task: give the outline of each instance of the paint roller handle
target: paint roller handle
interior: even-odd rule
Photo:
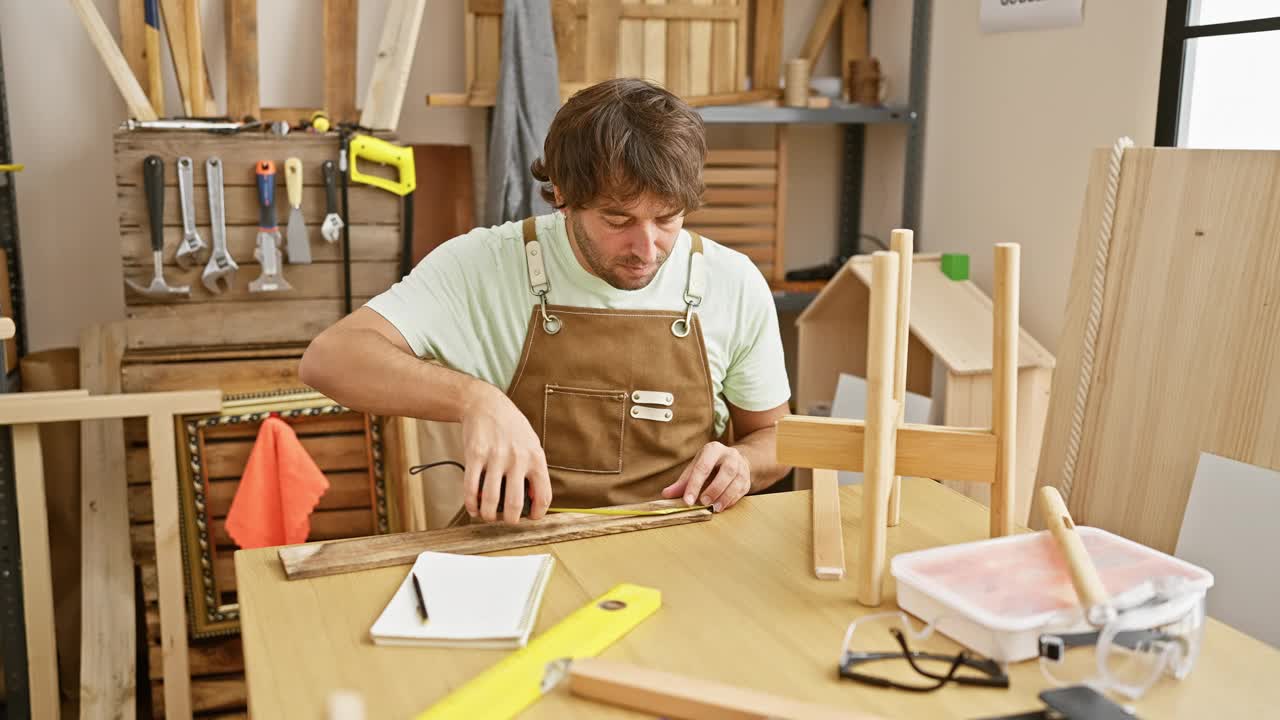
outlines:
[[[150,224],[150,230],[151,248],[153,252],[163,252],[164,242],[163,228],[164,218],[164,166],[162,158],[156,155],[148,155],[143,162],[144,184]]]
[[[1051,486],[1043,486],[1039,492],[1041,500],[1041,512],[1047,526],[1053,535],[1067,563],[1075,591],[1090,623],[1099,626],[1105,624],[1113,612],[1109,603],[1109,596],[1094,564],[1087,551],[1064,502],[1057,489]]]

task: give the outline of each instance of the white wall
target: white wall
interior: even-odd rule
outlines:
[[[1034,335],[1052,349],[1057,342],[1090,150],[1127,133],[1141,144],[1152,142],[1164,0],[1087,0],[1083,27],[1043,32],[985,35],[977,30],[978,0],[934,0],[921,243],[926,251],[970,252],[978,284],[990,288],[990,244],[1013,239],[1024,243],[1023,318]],[[123,104],[68,2],[0,2],[0,19],[15,159],[28,165],[17,181],[31,349],[73,344],[82,325],[122,317],[123,306],[110,135],[125,115]],[[483,145],[483,110],[425,108],[425,93],[462,89],[462,3],[457,0],[429,0],[399,130],[404,141]],[[834,252],[842,145],[838,128],[801,126],[792,130],[786,264],[796,268],[826,261]],[[274,0],[260,3],[259,30],[262,103],[270,107],[320,105],[320,23],[315,0]],[[868,129],[863,215],[863,230],[884,238],[900,221],[904,128],[885,126]],[[906,101],[911,0],[873,1],[871,48],[890,80],[889,103]],[[362,97],[387,0],[361,0],[359,26],[358,98]],[[213,85],[221,103],[224,84],[222,1],[203,2],[205,35]],[[784,57],[797,55],[822,0],[787,0]],[[837,31],[814,74],[836,74]],[[95,0],[109,27],[118,28],[117,1]],[[168,71],[170,110],[177,112],[177,90]]]
[[[1051,351],[1056,348],[1062,323],[1091,150],[1128,134],[1139,146],[1153,143],[1165,0],[1086,0],[1083,26],[1035,32],[984,34],[978,28],[978,0],[935,0],[927,114],[923,212],[920,236],[927,251],[969,252],[975,282],[990,291],[993,242],[1022,242],[1022,322]]]

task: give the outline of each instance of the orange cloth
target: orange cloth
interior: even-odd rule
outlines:
[[[327,479],[301,444],[292,428],[278,417],[272,416],[263,421],[225,522],[226,531],[240,547],[246,549],[300,543],[306,541],[310,528],[310,515],[329,486]]]

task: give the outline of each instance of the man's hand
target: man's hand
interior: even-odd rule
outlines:
[[[679,479],[662,491],[663,498],[674,498],[683,494],[685,502],[690,505],[710,505],[715,512],[720,512],[735,504],[751,490],[752,484],[750,462],[737,448],[727,446],[719,442],[711,442],[704,446],[686,468]]]
[[[465,507],[472,518],[479,516],[489,523],[497,519],[497,505],[506,477],[503,518],[506,523],[518,523],[524,500],[526,478],[528,482],[531,502],[530,519],[542,519],[551,501],[551,489],[544,451],[531,425],[510,399],[494,386],[477,380],[469,389],[469,397],[463,409],[462,422],[465,459],[464,492]]]

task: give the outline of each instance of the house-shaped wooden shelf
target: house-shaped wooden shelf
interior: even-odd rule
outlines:
[[[941,272],[941,255],[917,255],[914,261],[910,308],[910,330],[906,390],[933,398],[935,404],[942,402],[941,424],[952,427],[989,427],[991,423],[992,331],[992,300],[969,280],[953,281]],[[865,378],[871,273],[870,255],[852,258],[798,318],[796,413],[811,414],[832,402],[841,372]],[[1016,522],[1025,524],[1030,508],[1055,359],[1044,347],[1022,329],[1019,343]],[[989,499],[989,486],[972,483],[946,483],[986,504]],[[798,486],[808,486],[809,472],[797,470]]]

